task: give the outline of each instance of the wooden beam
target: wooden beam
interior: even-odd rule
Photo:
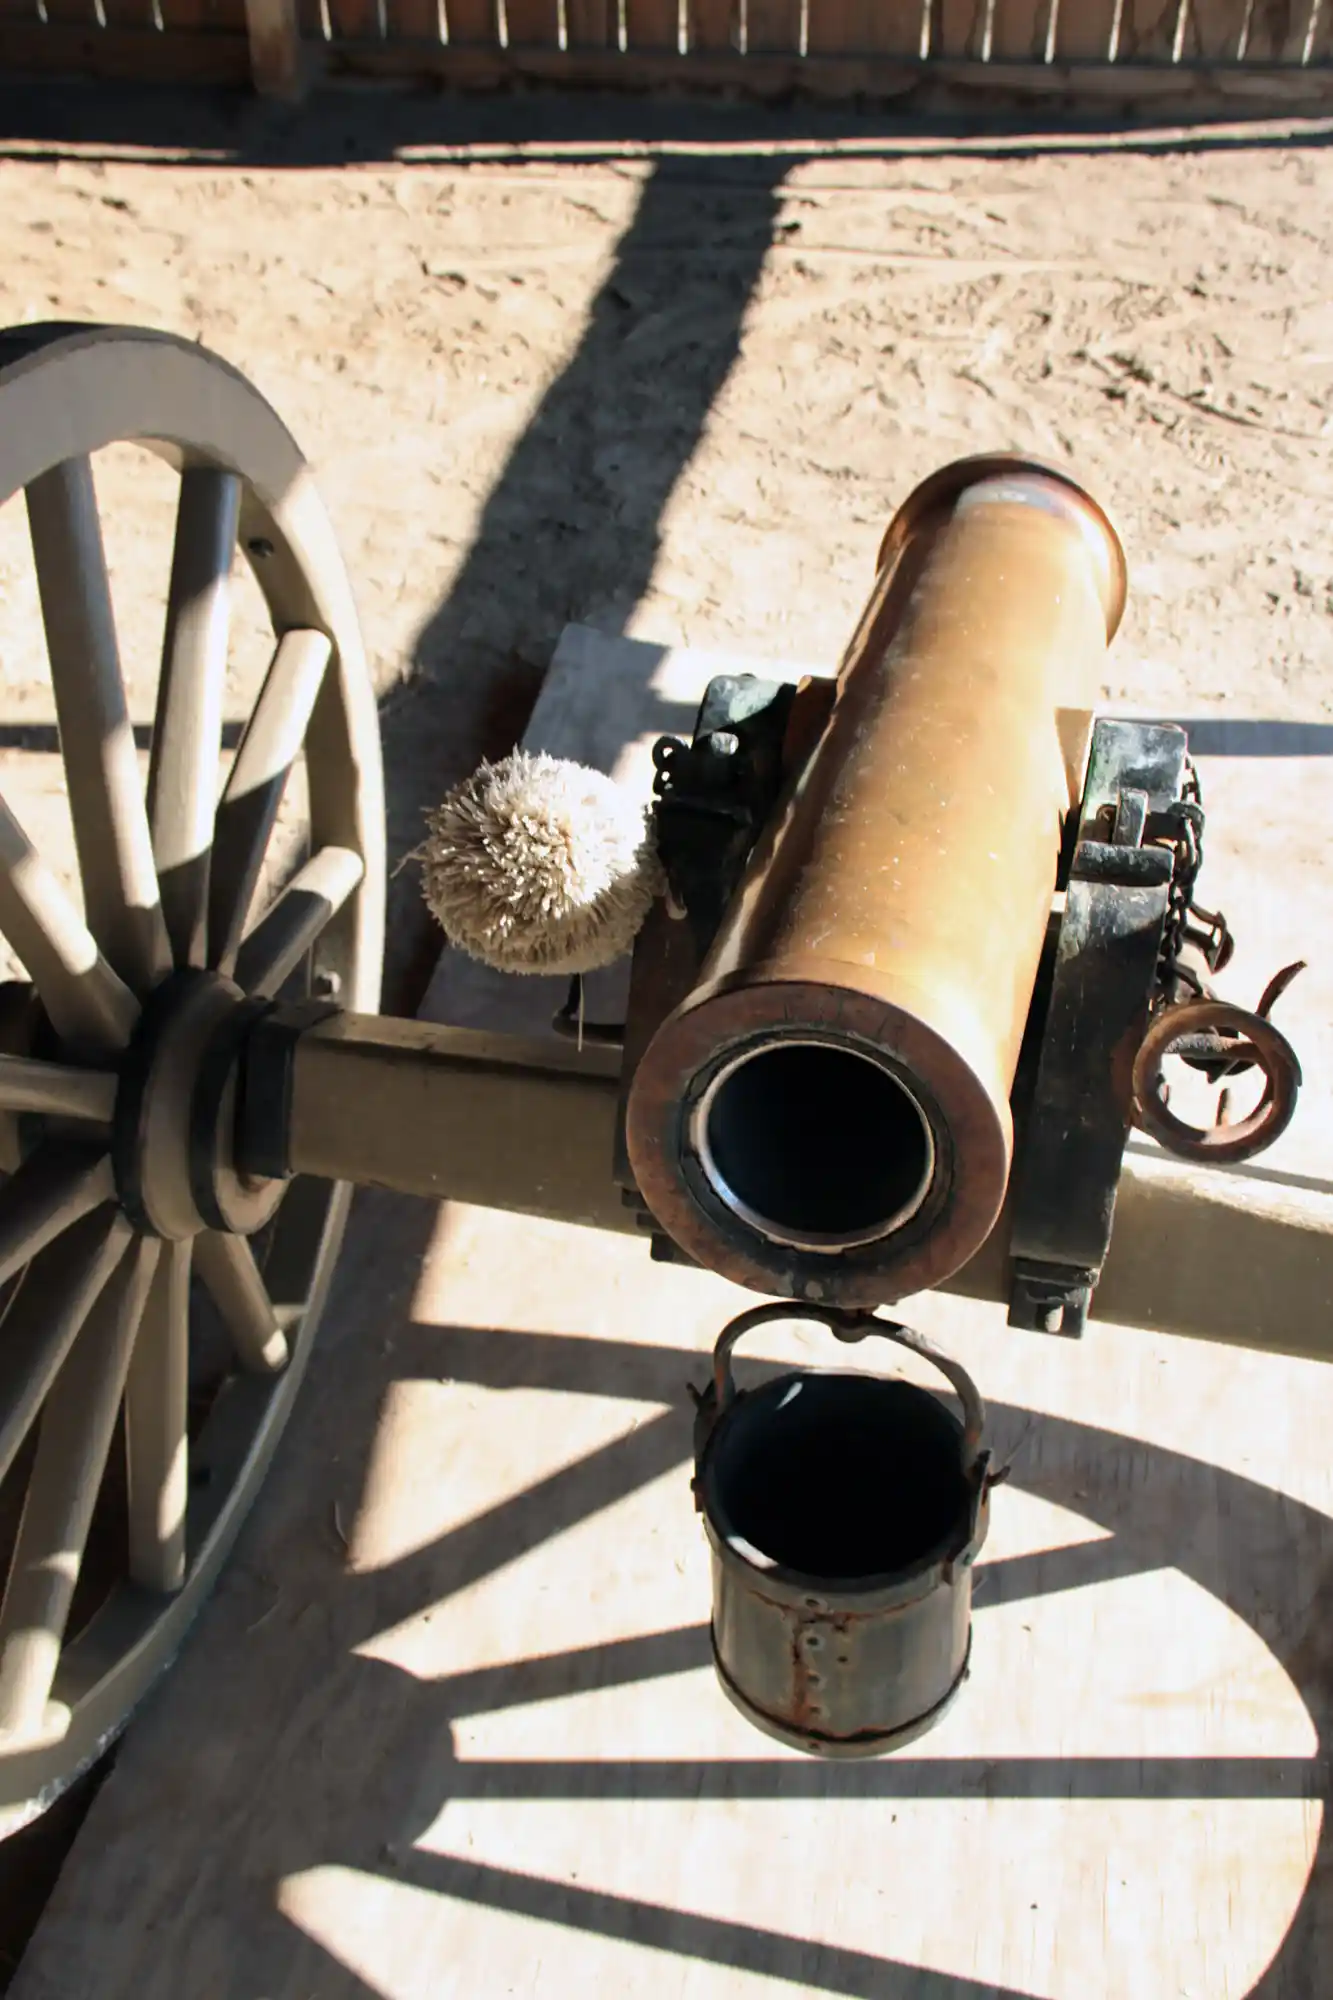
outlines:
[[[0,19],[0,74],[12,80],[24,75],[88,76],[130,83],[244,86],[251,76],[251,59],[246,36],[224,33],[157,33],[147,29],[58,23],[44,24],[36,20]]]
[[[1246,112],[1325,106],[1333,95],[1333,66],[1269,67],[1234,65],[988,62],[847,55],[811,56],[646,50],[455,47],[392,38],[385,41],[332,41],[324,52],[327,74],[387,78],[432,76],[460,88],[494,88],[525,80],[570,88],[734,92],[752,100],[863,98],[878,102],[907,97],[924,88],[1060,102],[1063,110],[1082,104],[1150,104],[1158,117],[1178,106],[1196,116],[1202,109],[1244,106]]]
[[[296,100],[304,94],[304,79],[297,0],[245,0],[252,81],[257,94],[289,101]]]
[[[99,76],[123,81],[253,85],[268,96],[300,95],[316,71],[334,78],[436,79],[447,88],[497,88],[524,80],[572,88],[736,92],[751,100],[864,98],[883,103],[930,87],[1034,100],[1057,98],[1063,111],[1108,100],[1152,107],[1155,116],[1197,115],[1210,108],[1249,116],[1322,111],[1333,97],[1333,65],[1263,67],[1257,64],[1140,64],[910,61],[903,58],[848,55],[774,56],[615,49],[504,49],[497,46],[445,46],[411,38],[309,45],[268,41],[268,23],[284,19],[294,24],[295,0],[247,0],[250,34],[170,32],[0,19],[0,73]]]

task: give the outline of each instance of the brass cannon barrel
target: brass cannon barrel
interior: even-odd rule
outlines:
[[[925,482],[894,519],[882,545],[876,586],[839,671],[836,699],[817,746],[790,783],[688,997],[661,1025],[636,1069],[625,1114],[628,1153],[642,1196],[667,1235],[699,1262],[761,1292],[857,1306],[887,1303],[939,1283],[960,1268],[988,1236],[1004,1199],[1013,1147],[1009,1099],[1055,889],[1063,822],[1080,801],[1093,707],[1125,597],[1125,556],[1110,522],[1071,478],[1023,459],[964,460]]]

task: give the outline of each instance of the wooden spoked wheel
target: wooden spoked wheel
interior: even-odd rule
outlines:
[[[31,983],[0,990],[0,1141],[6,1170],[0,1202],[0,1835],[29,1821],[102,1752],[179,1646],[254,1496],[293,1403],[337,1254],[350,1190],[307,1180],[255,1183],[231,1171],[229,1207],[209,1216],[190,1195],[191,1122],[203,1052],[248,997],[327,995],[360,1012],[378,1006],[383,937],[384,821],[377,720],[348,583],[324,512],[299,451],[271,408],[237,372],[195,345],[150,331],[51,325],[0,333],[0,503],[24,495],[83,905],[0,798],[0,933]],[[96,454],[126,442],[146,446],[180,478],[146,770],[130,718],[93,475]],[[238,548],[256,577],[274,634],[270,662],[230,760],[222,753],[230,603]],[[295,847],[289,825],[299,769],[306,797]]]

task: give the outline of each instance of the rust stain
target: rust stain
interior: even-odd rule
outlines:
[[[798,1621],[793,1627],[791,1647],[792,1677],[792,1700],[789,1720],[796,1728],[807,1729],[811,1728],[809,1671],[805,1643],[806,1628]]]

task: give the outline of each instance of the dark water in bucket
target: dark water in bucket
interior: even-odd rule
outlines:
[[[910,1383],[847,1375],[800,1375],[767,1385],[735,1404],[711,1453],[707,1494],[716,1525],[724,1536],[738,1535],[772,1562],[810,1577],[845,1583],[907,1570],[941,1552],[966,1516],[969,1495],[961,1464],[961,1425],[939,1398]]]

